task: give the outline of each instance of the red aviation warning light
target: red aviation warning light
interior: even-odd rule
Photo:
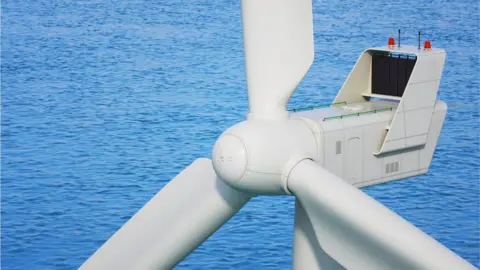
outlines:
[[[431,50],[431,42],[428,40],[427,39],[424,43],[424,50],[429,51],[427,50]]]
[[[388,41],[388,48],[393,49],[395,45],[395,39],[392,37],[390,37]]]

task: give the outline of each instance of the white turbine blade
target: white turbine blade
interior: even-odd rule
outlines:
[[[296,165],[290,174],[288,181],[288,188],[300,201],[307,213],[314,228],[315,234],[322,249],[346,269],[475,269],[473,266],[404,219],[364,193],[310,160],[305,160]]]
[[[342,266],[327,254],[325,252],[321,247],[316,237],[313,226],[304,208],[298,199],[296,199],[295,206],[294,233],[292,267],[293,270],[304,270],[302,269],[317,270],[325,269],[332,270],[346,270]]]
[[[247,80],[250,116],[257,117],[275,117],[286,113],[285,107],[294,91],[307,72],[313,61],[314,55],[312,8],[312,0],[242,0],[242,14],[246,76]]]
[[[209,159],[197,159],[171,181],[159,192],[82,265],[80,269],[116,270],[123,269],[171,269],[218,229],[238,211],[251,197],[232,188],[217,178]]]

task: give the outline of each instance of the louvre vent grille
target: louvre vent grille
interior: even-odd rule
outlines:
[[[394,162],[385,164],[385,173],[388,174],[396,172],[400,171],[399,170],[399,162],[397,161]]]

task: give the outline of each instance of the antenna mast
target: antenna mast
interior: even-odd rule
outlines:
[[[402,30],[398,29],[398,48],[400,48],[401,44],[401,31]]]
[[[422,49],[421,48],[421,33],[419,30],[418,35],[418,50]]]

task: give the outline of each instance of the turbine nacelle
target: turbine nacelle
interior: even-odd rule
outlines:
[[[311,130],[303,120],[295,119],[272,121],[258,119],[241,122],[229,128],[219,137],[214,146],[212,154],[213,167],[219,177],[229,185],[239,190],[256,195],[280,195],[289,194],[286,181],[291,170],[300,161],[306,159],[317,160],[316,141]]]

